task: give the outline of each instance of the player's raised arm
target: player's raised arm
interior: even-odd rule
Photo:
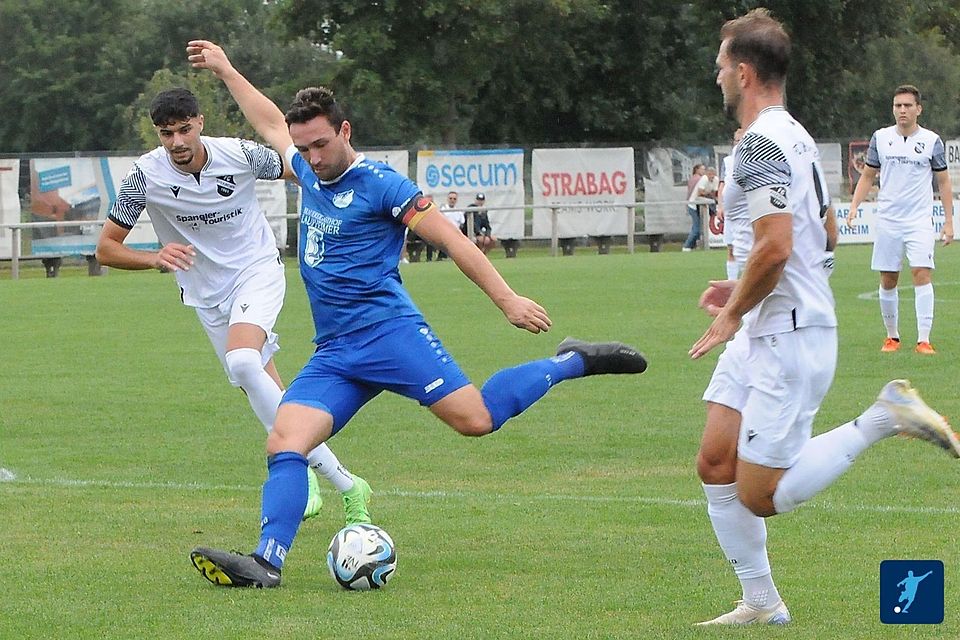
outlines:
[[[204,40],[191,40],[186,49],[189,61],[194,68],[208,69],[222,80],[240,107],[244,115],[262,137],[282,156],[292,144],[287,125],[280,109],[234,68],[222,48],[214,43]],[[294,178],[294,174],[289,166],[284,166],[283,178]]]
[[[439,212],[433,203],[425,204],[421,217],[414,216],[412,221],[407,224],[411,229],[415,228],[417,235],[445,252],[465,275],[473,281],[497,306],[514,326],[536,333],[548,331],[552,323],[545,310],[537,303],[514,292],[495,268],[475,244]]]

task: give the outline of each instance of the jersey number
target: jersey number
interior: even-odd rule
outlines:
[[[324,233],[318,229],[313,227],[308,227],[303,258],[305,264],[310,267],[316,267],[323,259],[324,251],[325,247],[324,242]]]

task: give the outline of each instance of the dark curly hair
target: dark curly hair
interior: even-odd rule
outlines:
[[[305,123],[319,116],[323,116],[327,118],[332,126],[338,133],[345,118],[343,111],[335,99],[332,90],[324,87],[308,87],[298,91],[292,104],[285,114],[285,120],[288,125],[296,123]]]
[[[150,116],[153,124],[158,126],[169,125],[187,120],[200,114],[199,104],[195,94],[184,88],[173,88],[159,93],[152,101],[150,107]]]

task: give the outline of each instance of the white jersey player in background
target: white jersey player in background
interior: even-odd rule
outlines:
[[[876,239],[874,243],[871,268],[880,272],[879,302],[887,337],[880,351],[893,352],[900,348],[898,313],[899,299],[897,287],[904,251],[911,269],[915,294],[915,305],[918,335],[915,351],[929,356],[937,353],[930,342],[934,313],[934,295],[931,273],[934,268],[934,250],[936,239],[932,225],[933,190],[932,179],[935,175],[946,220],[940,234],[945,247],[953,241],[953,200],[944,144],[937,134],[918,125],[918,118],[922,111],[920,91],[913,85],[902,85],[894,91],[893,109],[896,125],[877,130],[871,138],[864,167],[852,198],[847,224],[851,226],[879,171],[880,187],[876,212]]]
[[[749,217],[746,208],[732,201],[727,201],[724,196],[727,183],[732,180],[732,167],[736,146],[742,138],[743,129],[739,127],[735,130],[733,137],[733,146],[729,155],[723,158],[721,165],[720,181],[717,200],[717,218],[723,225],[723,237],[724,243],[727,247],[726,272],[728,280],[737,280],[745,265],[746,257],[750,248],[745,239],[749,234]]]
[[[151,104],[151,117],[162,145],[139,158],[121,184],[116,201],[103,228],[95,254],[103,265],[132,270],[157,269],[174,272],[184,304],[194,308],[232,385],[242,389],[259,421],[270,431],[283,393],[283,385],[272,359],[279,347],[273,329],[283,304],[285,289],[284,267],[273,234],[257,200],[255,190],[256,179],[279,179],[283,172],[282,160],[276,152],[252,141],[202,136],[203,118],[195,96],[186,89],[173,89],[159,93]],[[315,472],[327,478],[343,496],[347,523],[370,522],[367,506],[370,490],[365,480],[348,472],[324,443],[307,456]],[[123,244],[145,207],[162,247],[156,252],[135,250]],[[322,503],[317,489],[316,474],[310,473],[311,496],[303,517],[315,516]]]
[[[833,299],[825,267],[828,233],[823,220],[830,206],[816,146],[808,133],[784,108],[784,88],[790,49],[790,37],[766,9],[757,9],[724,25],[716,64],[725,107],[746,131],[737,149],[726,197],[748,209],[753,241],[741,280],[713,282],[701,297],[701,305],[715,320],[689,352],[697,359],[721,343],[728,342],[706,391],[707,420],[696,465],[708,502],[708,513],[719,543],[741,584],[743,600],[731,611],[701,625],[786,624],[792,619],[774,584],[766,550],[765,517],[790,511],[834,482],[869,445],[901,431],[934,442],[960,458],[960,443],[942,417],[927,406],[905,380],[885,384],[876,402],[856,419],[811,439],[813,420],[832,381],[837,357],[837,335]]]

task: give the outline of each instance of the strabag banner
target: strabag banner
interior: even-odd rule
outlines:
[[[444,203],[449,191],[457,191],[460,203],[465,206],[475,200],[476,193],[484,193],[486,208],[511,207],[505,210],[490,210],[489,214],[493,235],[501,239],[522,239],[524,235],[524,178],[522,149],[495,149],[491,150],[421,150],[417,156],[417,183],[425,195],[432,196],[436,203]]]
[[[552,213],[547,207],[558,207],[558,238],[627,234],[627,205],[636,201],[634,163],[634,150],[630,148],[584,149],[534,149],[532,157],[533,225],[533,238],[550,238],[552,233]],[[590,205],[590,208],[568,208],[568,205]]]

